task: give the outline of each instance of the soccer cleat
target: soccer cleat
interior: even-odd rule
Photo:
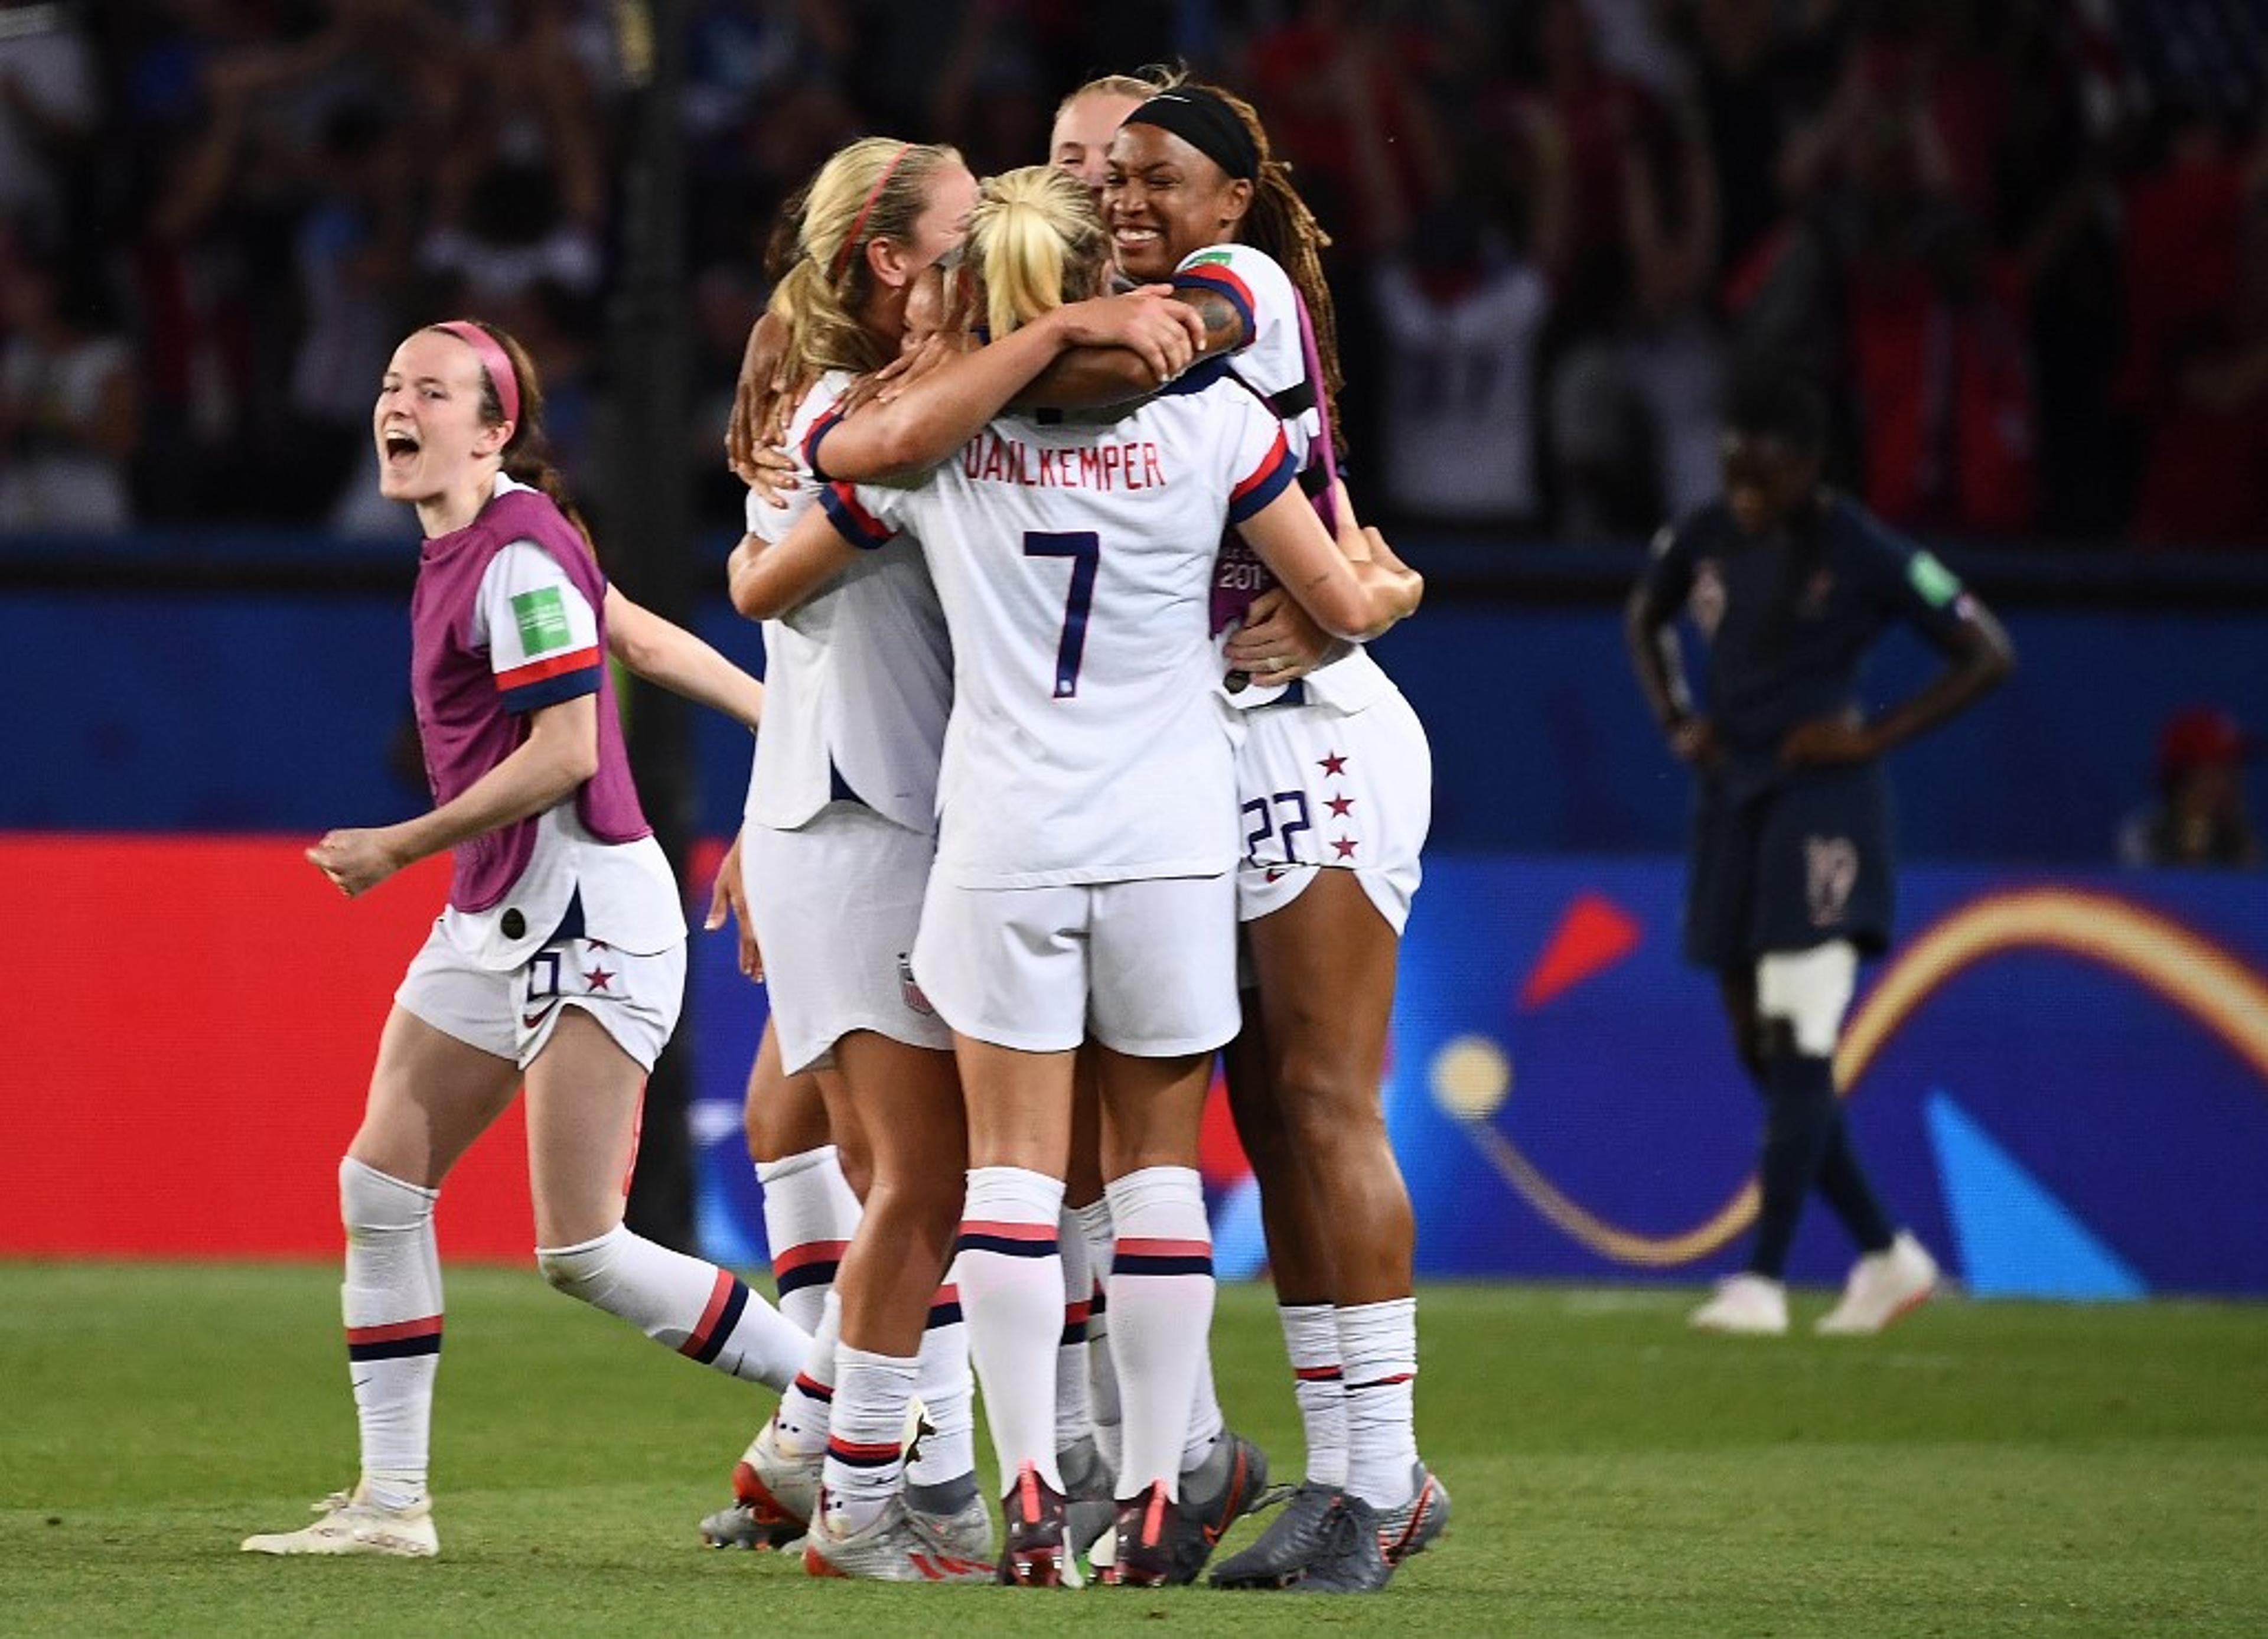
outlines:
[[[1381,1548],[1381,1520],[1378,1510],[1364,1500],[1350,1493],[1342,1495],[1323,1528],[1324,1550],[1291,1587],[1296,1591],[1317,1593],[1359,1593],[1382,1591],[1393,1572]]]
[[[352,1493],[334,1493],[312,1507],[320,1518],[313,1524],[293,1532],[253,1535],[240,1544],[243,1552],[278,1555],[339,1555],[359,1554],[414,1558],[436,1557],[439,1550],[430,1497],[397,1510],[364,1500],[359,1484]]]
[[[1058,1452],[1058,1471],[1064,1482],[1067,1543],[1073,1553],[1085,1555],[1112,1525],[1118,1511],[1112,1475],[1090,1434]]]
[[[1395,1508],[1379,1510],[1380,1548],[1389,1567],[1396,1567],[1427,1547],[1444,1532],[1450,1518],[1451,1499],[1446,1488],[1421,1461],[1412,1466],[1413,1494],[1410,1501]]]
[[[1880,1331],[1926,1300],[1936,1289],[1940,1271],[1933,1258],[1910,1232],[1899,1231],[1888,1251],[1862,1256],[1854,1263],[1838,1304],[1815,1324],[1817,1333],[1828,1335],[1869,1335]]]
[[[1690,1315],[1690,1325],[1697,1329],[1730,1334],[1778,1335],[1786,1334],[1788,1326],[1785,1286],[1779,1282],[1749,1272],[1727,1277],[1719,1283],[1714,1296]]]
[[[1290,1585],[1322,1555],[1327,1546],[1326,1527],[1333,1517],[1342,1494],[1340,1487],[1308,1481],[1296,1488],[1258,1539],[1213,1569],[1210,1580],[1215,1587],[1279,1589]]]
[[[995,1570],[990,1561],[967,1559],[942,1553],[914,1520],[901,1496],[893,1496],[865,1526],[840,1534],[823,1506],[804,1542],[803,1561],[806,1572],[814,1577],[917,1583],[962,1583],[990,1581]]]
[[[805,1532],[816,1505],[824,1458],[824,1448],[806,1455],[785,1451],[779,1439],[777,1418],[767,1422],[735,1466],[733,1478],[736,1501],[750,1510],[756,1524],[775,1530],[775,1543]]]
[[[1020,1466],[1016,1481],[1003,1503],[1005,1541],[997,1568],[998,1581],[1005,1584],[1035,1587],[1079,1587],[1081,1582],[1077,1562],[1066,1542],[1065,1499],[1039,1478],[1035,1466],[1027,1461]]]
[[[1236,1518],[1256,1509],[1268,1487],[1268,1463],[1265,1454],[1253,1441],[1225,1430],[1203,1462],[1179,1476],[1180,1500],[1173,1537],[1174,1562],[1170,1581],[1177,1586],[1195,1582],[1217,1543]]]
[[[1160,1587],[1174,1581],[1175,1537],[1180,1510],[1167,1493],[1164,1481],[1157,1481],[1138,1496],[1116,1504],[1114,1551],[1109,1567],[1101,1573],[1100,1580],[1108,1585]]]
[[[989,1576],[995,1563],[996,1550],[990,1514],[981,1496],[972,1495],[965,1504],[950,1514],[932,1514],[909,1503],[908,1512],[913,1529],[925,1540],[934,1554],[948,1558],[980,1562]]]
[[[737,1499],[731,1504],[703,1518],[699,1529],[704,1545],[719,1549],[738,1547],[756,1551],[781,1549],[802,1533],[803,1527],[790,1520],[760,1518],[755,1505]]]

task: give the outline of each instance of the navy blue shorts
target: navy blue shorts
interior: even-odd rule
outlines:
[[[1879,766],[1870,764],[1793,775],[1763,790],[1734,797],[1719,780],[1705,777],[1697,783],[1684,913],[1683,947],[1688,960],[1712,970],[1744,969],[1766,952],[1800,952],[1833,940],[1850,940],[1863,955],[1880,955],[1890,941],[1894,891],[1887,789]]]

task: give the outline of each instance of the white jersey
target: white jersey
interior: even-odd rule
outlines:
[[[1207,290],[1227,298],[1245,320],[1246,342],[1226,356],[1227,367],[1280,418],[1288,446],[1303,474],[1315,454],[1322,427],[1322,384],[1308,378],[1298,294],[1283,268],[1263,252],[1247,245],[1225,242],[1194,252],[1177,267],[1172,282],[1178,287]],[[1337,643],[1322,663],[1301,680],[1306,700],[1351,713],[1373,703],[1390,689],[1390,681],[1359,643]],[[1224,640],[1254,596],[1276,583],[1241,541],[1224,541],[1216,570],[1213,605],[1216,635]],[[1239,709],[1274,703],[1285,688],[1255,682],[1222,696]],[[1206,361],[1183,379],[1197,380],[1213,361]]]
[[[909,538],[863,555],[823,591],[780,617],[763,621],[767,692],[745,810],[747,821],[783,830],[803,827],[832,800],[852,797],[894,823],[927,834],[934,827],[937,775],[951,694],[951,650],[942,611],[917,542]],[[782,539],[817,492],[806,447],[813,430],[829,420],[850,377],[836,371],[807,392],[790,426],[790,446],[797,452],[798,472],[789,508],[777,509],[751,493],[747,508],[747,530],[771,543]]]
[[[921,538],[953,633],[954,698],[940,775],[938,873],[958,887],[1003,888],[1217,874],[1238,857],[1231,720],[1217,703],[1218,664],[1207,630],[1212,557],[1224,524],[1253,516],[1293,481],[1295,468],[1277,421],[1240,386],[1221,380],[1160,394],[1108,424],[997,420],[916,489],[831,486],[821,498],[847,540],[878,548],[902,529]]]

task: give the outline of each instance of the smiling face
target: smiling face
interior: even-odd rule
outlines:
[[[379,457],[380,493],[387,499],[418,503],[433,502],[475,478],[501,449],[512,428],[484,420],[485,379],[480,360],[468,343],[446,333],[431,329],[415,332],[397,348],[384,375],[373,413],[373,435]]]
[[[1108,148],[1123,121],[1140,105],[1140,98],[1108,92],[1094,92],[1067,102],[1057,114],[1049,139],[1049,162],[1072,177],[1100,198],[1107,173]]]
[[[1143,281],[1165,280],[1185,256],[1207,246],[1236,239],[1253,192],[1250,181],[1229,178],[1217,164],[1183,139],[1152,124],[1123,124],[1111,141],[1103,191],[1103,215],[1121,270],[1130,278]]]

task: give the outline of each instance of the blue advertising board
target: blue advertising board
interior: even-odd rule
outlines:
[[[2268,1295],[2268,879],[2226,875],[2074,874],[1934,867],[1904,873],[1898,945],[1864,973],[1837,1066],[1859,1149],[1886,1202],[1973,1294],[2105,1299],[2163,1291]],[[1431,860],[1403,952],[1386,1099],[1390,1132],[1416,1205],[1423,1275],[1693,1282],[1737,1267],[1754,1215],[1753,1161],[1760,1106],[1733,1057],[1712,981],[1678,957],[1679,866],[1669,860],[1454,857]],[[727,938],[696,941],[696,1101],[701,1230],[710,1255],[746,1264],[763,1259],[760,1200],[740,1140],[740,1091],[762,1018],[761,998],[735,971]],[[1248,1277],[1265,1268],[1255,1187],[1219,1120],[1209,1122],[1206,1165],[1220,1273]],[[1828,1213],[1808,1212],[1790,1272],[1797,1281],[1838,1282],[1852,1253]]]

